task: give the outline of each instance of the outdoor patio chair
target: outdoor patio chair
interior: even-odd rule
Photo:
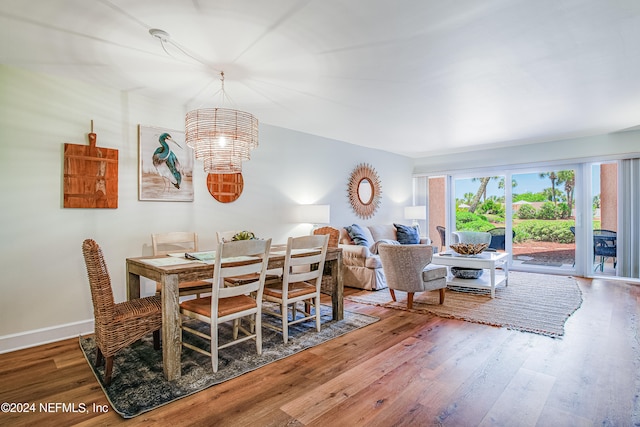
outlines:
[[[603,273],[605,260],[608,258],[613,258],[614,269],[617,264],[617,233],[614,231],[602,229],[593,229],[594,249],[594,263],[596,257],[600,257],[599,262],[595,265],[594,271],[598,269]]]
[[[489,245],[489,248],[497,250],[505,250],[506,242],[506,227],[497,227],[486,231],[491,234],[491,241]],[[512,231],[512,238],[515,238],[515,231]]]
[[[440,249],[441,251],[446,249],[446,228],[442,226],[436,226],[436,228],[438,232],[440,237],[441,243]]]

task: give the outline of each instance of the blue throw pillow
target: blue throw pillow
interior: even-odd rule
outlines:
[[[417,228],[412,226],[408,226],[394,223],[394,227],[396,228],[397,234],[397,240],[402,244],[420,244],[420,239]]]
[[[356,224],[351,225],[353,226],[347,226],[345,228],[349,235],[356,245],[367,246],[365,247],[369,247],[375,242],[370,242],[361,227]]]

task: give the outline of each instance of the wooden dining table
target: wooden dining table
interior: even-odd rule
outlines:
[[[147,256],[126,259],[127,281],[127,295],[128,299],[140,298],[140,277],[145,277],[161,284],[162,314],[163,327],[162,332],[163,365],[165,377],[170,381],[181,377],[181,333],[178,283],[184,282],[209,279],[213,278],[214,265],[180,258],[163,256]],[[337,320],[343,320],[343,292],[342,263],[342,248],[328,248],[326,257],[324,273],[333,284],[331,292],[332,308],[332,319]],[[268,269],[284,268],[284,249],[280,246],[274,245],[268,261]]]

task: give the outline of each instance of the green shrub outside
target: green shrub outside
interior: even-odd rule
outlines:
[[[488,221],[488,219],[483,215],[479,215],[466,211],[460,211],[460,210],[456,212],[456,229],[462,231],[462,230],[473,231],[486,231],[491,229],[495,227],[495,225]]]
[[[456,229],[460,231],[483,231],[481,232],[487,231],[495,227],[495,225],[487,221],[479,219],[479,220],[463,223],[465,224],[456,225]]]
[[[571,216],[571,211],[567,203],[566,202],[562,202],[560,203],[559,203],[556,209],[556,212],[557,218],[563,219],[567,219]]]
[[[545,202],[536,213],[536,219],[547,220],[553,220],[557,218],[555,205],[551,202]]]
[[[462,224],[475,221],[479,219],[482,220],[487,221],[487,219],[484,215],[480,215],[466,211],[467,210],[458,210],[456,213],[456,223],[458,224]]]
[[[477,213],[480,214],[491,214],[504,217],[505,210],[502,204],[498,203],[491,199],[490,199],[485,201],[485,202],[478,206]]]
[[[575,225],[574,220],[552,220],[529,219],[513,225],[513,229],[515,232],[514,242],[521,242],[529,240],[562,243],[575,243],[575,237],[569,228]],[[465,211],[457,211],[456,220],[456,229],[462,231],[487,231],[500,225],[489,222],[484,215],[478,215]],[[520,209],[527,208],[535,209],[527,205],[523,205]],[[554,211],[555,213],[555,206],[549,202]],[[595,222],[593,228],[597,228]]]
[[[536,216],[536,210],[533,206],[529,205],[523,205],[518,209],[517,216],[518,218],[523,220],[530,219],[534,219]]]
[[[528,240],[554,242],[559,243],[575,243],[575,238],[569,227],[575,225],[573,220],[562,221],[558,220],[526,220],[514,226],[514,230],[516,234],[514,241],[519,242]]]

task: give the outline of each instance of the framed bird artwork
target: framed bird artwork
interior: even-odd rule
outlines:
[[[187,201],[191,202],[194,200],[193,179],[194,153],[192,149],[186,145],[184,131],[180,131],[157,127],[139,125],[139,200],[146,201]]]

